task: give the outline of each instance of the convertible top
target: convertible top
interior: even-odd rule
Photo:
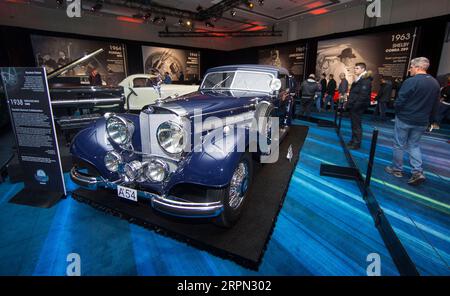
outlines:
[[[229,71],[246,70],[260,71],[265,72],[269,72],[273,73],[276,72],[282,74],[289,75],[289,73],[286,69],[268,65],[248,64],[245,64],[241,65],[231,65],[221,66],[209,69],[206,73],[207,74],[211,72]]]

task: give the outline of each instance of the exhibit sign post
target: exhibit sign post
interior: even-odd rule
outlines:
[[[66,195],[66,190],[54,122],[45,68],[34,67],[4,67],[0,69],[10,114],[11,122],[15,136],[17,147],[18,158],[24,174],[24,189],[13,197],[9,202],[47,208],[52,206]]]

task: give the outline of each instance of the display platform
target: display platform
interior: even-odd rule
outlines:
[[[84,189],[78,189],[71,194],[75,199],[89,204],[97,208],[153,230],[157,232],[174,238],[223,258],[229,259],[241,265],[251,269],[257,270],[261,262],[267,243],[271,236],[278,214],[281,209],[291,178],[299,158],[300,151],[308,133],[308,127],[302,126],[293,126],[280,146],[280,157],[276,163],[259,165],[256,170],[252,190],[241,218],[233,228],[229,229],[220,228],[205,220],[199,220],[195,221],[170,217],[157,212],[142,202],[137,204],[119,200],[116,196],[115,192],[106,190],[98,191],[91,191]],[[287,158],[288,150],[292,144],[292,159]]]

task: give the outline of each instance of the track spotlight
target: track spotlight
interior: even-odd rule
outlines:
[[[186,21],[186,26],[190,27],[191,25],[192,27],[192,22],[189,20]]]
[[[158,17],[154,17],[152,21],[155,24],[159,24],[157,25],[165,23],[166,19],[164,16],[160,17],[159,15]]]
[[[210,23],[212,22],[207,21],[206,23],[205,21],[205,26],[207,27],[214,28],[215,27],[214,24]]]
[[[264,0],[258,0],[259,5],[262,6],[264,5]]]
[[[101,10],[103,6],[103,4],[99,1],[97,1],[96,4],[94,4],[91,8],[91,12],[95,12]]]
[[[151,15],[152,14],[148,12],[144,14],[142,18],[146,21],[148,21],[150,19]]]
[[[64,2],[63,0],[56,0],[57,7],[58,6],[62,6]]]
[[[254,4],[250,1],[248,1],[247,0],[246,5],[249,9],[253,9],[254,8]]]
[[[231,16],[234,17],[235,17],[237,12],[236,13],[236,9],[235,11],[234,9],[230,11]]]

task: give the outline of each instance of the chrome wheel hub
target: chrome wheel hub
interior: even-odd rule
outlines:
[[[245,162],[240,162],[237,167],[235,171],[231,180],[230,186],[229,197],[229,206],[234,209],[238,208],[242,204],[249,185],[249,173],[248,164]]]

